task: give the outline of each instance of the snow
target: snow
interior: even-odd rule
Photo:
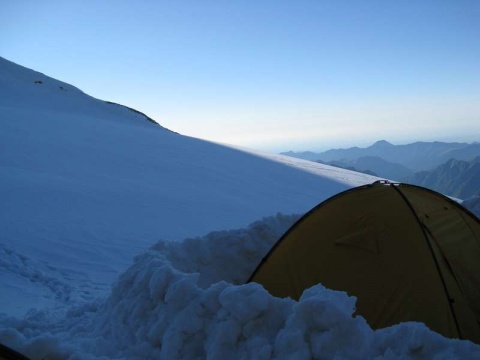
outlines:
[[[130,264],[134,255],[161,239],[178,240],[216,230],[241,227],[263,217],[278,213],[303,213],[328,196],[356,185],[372,182],[374,178],[302,161],[293,162],[274,155],[259,155],[180,135],[152,123],[137,112],[90,97],[72,86],[0,59],[0,188],[2,200],[0,244],[14,250],[16,254],[53,267],[60,282],[72,284],[71,302],[106,294],[119,273]],[[0,307],[9,307],[12,299],[25,299],[25,305],[15,305],[16,315],[23,315],[36,301],[38,290],[10,288],[0,294]],[[43,301],[51,300],[51,306],[57,306],[58,296],[47,288]],[[17,280],[22,282],[22,277],[10,272]]]
[[[0,341],[36,359],[48,359],[253,358],[379,358],[480,358],[479,347],[469,342],[447,339],[430,331],[422,324],[404,324],[374,332],[361,317],[354,316],[355,299],[342,292],[327,290],[320,284],[306,291],[300,301],[274,298],[258,284],[245,284],[253,270],[275,242],[301,215],[323,200],[343,190],[377,180],[370,176],[311,162],[208,142],[180,135],[150,122],[142,114],[90,97],[74,87],[0,58],[0,249]]]
[[[279,214],[256,222],[244,229],[214,232],[200,238],[190,238],[180,242],[161,241],[136,257],[134,264],[119,277],[107,299],[88,302],[72,307],[62,316],[46,310],[32,311],[20,320],[13,317],[1,318],[0,340],[34,358],[107,359],[271,359],[454,359],[479,358],[480,347],[470,342],[444,338],[418,323],[405,323],[385,329],[373,331],[362,317],[354,315],[356,299],[343,292],[330,290],[319,284],[305,291],[299,302],[272,297],[261,285],[254,283],[242,284],[252,271],[247,269],[257,264],[276,240],[298,217]],[[196,252],[199,248],[203,249],[203,255]],[[223,268],[230,268],[226,274]]]

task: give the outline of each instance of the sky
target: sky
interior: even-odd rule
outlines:
[[[381,138],[397,144],[415,141],[480,141],[480,4],[477,0],[394,1],[386,0],[285,1],[281,0],[125,1],[2,0],[0,4],[0,56],[75,86],[92,96],[130,106],[145,113],[164,126],[182,134],[213,141],[271,151],[306,150],[318,151],[337,147],[366,146]]]

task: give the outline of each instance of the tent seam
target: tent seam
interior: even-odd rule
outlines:
[[[400,196],[407,205],[413,214],[420,228],[424,235],[425,240],[431,253],[433,259],[443,287],[454,321],[459,337],[462,341],[464,339],[462,335],[456,314],[454,309],[452,305],[452,299],[448,290],[445,279],[440,267],[439,262],[436,256],[432,245],[427,233],[424,228],[425,226],[418,216],[413,206],[406,195],[395,185],[391,185]]]

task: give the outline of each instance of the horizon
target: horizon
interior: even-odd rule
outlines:
[[[389,3],[373,0],[364,3],[303,1],[297,2],[224,3],[215,1],[201,4],[194,1],[169,4],[147,1],[136,7],[125,1],[110,4],[85,1],[35,3],[3,2],[0,7],[5,19],[0,26],[0,54],[8,60],[68,83],[97,98],[115,102],[140,110],[165,127],[182,134],[215,142],[276,152],[295,151],[315,151],[356,146],[362,147],[381,139],[397,144],[424,141],[473,142],[480,131],[480,45],[477,39],[480,28],[480,2],[461,1]]]
[[[382,139],[382,138],[365,140],[355,143],[348,141],[334,143],[334,142],[323,145],[323,146],[317,142],[313,142],[305,148],[305,144],[300,144],[297,146],[293,145],[287,150],[285,150],[288,146],[279,147],[278,145],[273,146],[270,148],[266,147],[258,150],[270,151],[278,153],[294,152],[298,153],[305,152],[312,152],[316,153],[323,152],[328,150],[345,149],[356,147],[361,148],[366,148],[371,146],[380,141],[386,141],[394,146],[411,144],[421,142],[427,142],[462,143],[470,144],[479,143],[480,139],[478,136],[472,134],[469,136],[451,137],[447,136],[439,137],[428,137],[420,139],[415,138],[401,139],[396,141],[392,141],[388,139]],[[331,143],[331,147],[327,145]]]

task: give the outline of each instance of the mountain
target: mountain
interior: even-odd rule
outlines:
[[[294,158],[298,158],[311,161],[318,161],[319,159],[318,153],[312,152],[311,151],[299,152],[287,151],[289,152],[283,152],[280,154],[287,156],[293,157]]]
[[[351,160],[337,160],[328,162],[327,164],[371,174],[372,175],[380,176],[392,180],[397,180],[397,181],[413,174],[413,171],[400,164],[389,162],[377,156],[366,156]]]
[[[457,198],[466,199],[476,194],[480,191],[480,156],[470,161],[451,159],[433,170],[420,172],[404,179],[404,182],[410,183],[430,188],[437,191]]]
[[[480,155],[480,143],[476,142],[471,144],[463,143],[427,142],[419,142],[403,145],[394,145],[384,140],[381,140],[366,148],[353,147],[346,149],[333,149],[317,154],[288,152],[283,154],[300,158],[305,158],[319,160],[327,163],[333,161],[352,161],[364,157],[379,157],[389,162],[402,165],[410,170],[415,172],[433,169],[451,158],[468,161]],[[381,172],[378,174],[384,176]]]
[[[46,264],[53,269],[52,277],[59,276],[69,289],[59,299],[89,297],[109,289],[111,283],[130,262],[133,255],[145,249],[159,239],[179,240],[211,231],[245,226],[260,218],[278,213],[303,213],[327,197],[353,186],[371,182],[376,178],[327,166],[276,155],[236,149],[177,134],[160,126],[139,111],[93,98],[72,86],[0,58],[0,188],[2,192],[0,245],[16,253]],[[40,284],[34,292],[12,286],[0,294],[0,304],[5,312],[24,313],[32,306],[55,304],[58,299],[56,293]],[[14,283],[13,278],[21,275],[8,272],[9,283]],[[21,291],[23,301],[13,301]]]
[[[363,170],[361,170],[352,166],[347,163],[339,161],[334,161],[327,163],[325,163],[321,161],[317,161],[317,162],[333,166],[349,170],[359,172],[370,175],[374,176],[378,176],[375,173],[367,169]]]
[[[480,192],[475,195],[465,200],[462,204],[464,206],[468,209],[480,219]]]
[[[360,317],[354,316],[356,299],[344,292],[327,289],[320,284],[307,290],[299,301],[275,298],[258,284],[245,282],[249,275],[282,234],[296,221],[301,214],[328,197],[351,187],[372,182],[377,178],[329,166],[272,154],[228,147],[180,135],[162,127],[137,110],[92,98],[76,88],[0,58],[0,342],[36,359],[144,359],[209,358],[213,359],[324,358],[480,358],[480,347],[470,342],[444,338],[418,323],[406,323],[375,331]]]

